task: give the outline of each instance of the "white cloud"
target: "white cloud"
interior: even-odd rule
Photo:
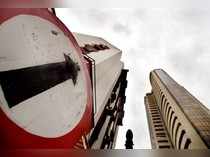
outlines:
[[[210,65],[209,61],[210,57],[209,53],[210,49],[210,23],[209,19],[210,15],[210,11],[202,9],[136,9],[57,9],[57,14],[65,24],[69,27],[71,31],[100,36],[124,51],[123,52],[122,61],[124,61],[126,68],[130,69],[128,76],[127,101],[125,105],[125,109],[124,126],[120,128],[118,136],[117,148],[124,148],[126,129],[132,129],[134,133],[134,148],[151,148],[144,104],[144,97],[146,93],[150,91],[149,74],[150,71],[155,68],[163,68],[176,80],[187,89],[201,101],[210,108],[209,93],[210,81],[210,72],[208,68]]]
[[[59,7],[82,8],[120,8],[136,8],[134,9],[141,8],[148,8],[146,7],[155,8],[153,7],[160,8],[201,8],[205,8],[209,7],[209,1],[207,0],[199,0],[201,1],[193,0],[113,0],[108,0],[104,1],[92,0],[85,1],[79,0],[62,0],[61,2],[57,0],[53,0],[57,3],[53,4]]]

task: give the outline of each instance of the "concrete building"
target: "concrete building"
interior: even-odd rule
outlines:
[[[79,46],[82,51],[83,55],[88,62],[91,62],[90,70],[92,75],[91,77],[93,88],[93,112],[94,126],[90,133],[86,135],[87,141],[89,148],[94,149],[111,149],[115,148],[116,141],[118,132],[119,126],[123,125],[122,121],[124,116],[124,105],[126,100],[125,91],[127,87],[127,74],[128,70],[124,69],[124,64],[121,60],[122,51],[102,38],[100,37],[78,33],[73,33],[74,36]]]
[[[145,100],[145,104],[150,133],[152,148],[155,149],[165,148],[184,149],[203,149],[210,148],[210,111],[198,100],[188,92],[185,88],[180,85],[174,80],[164,71],[160,69],[150,71],[150,81],[152,88],[151,93],[147,93],[144,99]]]

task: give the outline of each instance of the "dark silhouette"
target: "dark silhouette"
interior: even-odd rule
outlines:
[[[131,130],[129,128],[126,133],[126,141],[125,145],[126,149],[133,149],[133,144],[134,146],[133,141],[133,134]]]

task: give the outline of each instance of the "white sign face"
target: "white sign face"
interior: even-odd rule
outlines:
[[[0,26],[0,107],[11,120],[26,131],[32,134],[37,135],[42,137],[53,138],[62,136],[70,132],[80,121],[84,113],[87,102],[87,93],[85,76],[80,57],[69,38],[54,24],[46,20],[36,16],[28,15],[18,15],[4,22]]]

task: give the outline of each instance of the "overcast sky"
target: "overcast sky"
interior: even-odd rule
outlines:
[[[149,72],[156,68],[162,68],[179,83],[182,85],[201,101],[206,106],[210,109],[210,95],[209,91],[210,85],[210,26],[210,10],[198,9],[176,9],[170,8],[172,9],[56,9],[57,16],[63,21],[72,32],[77,32],[99,36],[111,43],[123,51],[122,60],[125,64],[125,68],[129,69],[128,80],[128,87],[126,93],[127,97],[127,101],[125,105],[125,111],[124,124],[119,130],[116,148],[124,148],[126,129],[132,129],[134,134],[134,148],[151,148],[144,103],[144,97],[146,93],[150,91]]]

